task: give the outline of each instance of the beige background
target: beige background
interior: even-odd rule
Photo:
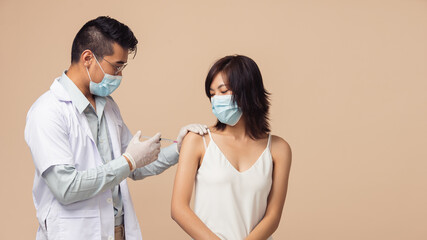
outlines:
[[[113,95],[121,108],[123,117],[133,132],[140,129],[149,136],[160,130],[164,137],[175,138],[180,127],[188,123],[215,123],[208,100],[204,95],[204,78],[211,64],[217,59],[228,54],[244,54],[254,59],[262,70],[266,88],[272,93],[271,121],[273,133],[287,139],[293,150],[293,163],[285,209],[280,226],[274,235],[275,239],[371,240],[427,239],[427,27],[427,0],[358,0],[234,1],[34,1],[0,0],[0,49],[1,89],[0,102],[2,111],[0,144],[2,160],[0,205],[2,209],[0,239],[34,239],[37,225],[31,193],[34,169],[30,153],[23,136],[26,113],[31,105],[69,65],[72,39],[85,22],[100,15],[109,15],[127,24],[133,30],[140,42],[137,57],[129,62],[121,87]],[[189,239],[170,217],[170,202],[175,166],[161,175],[137,182],[129,181],[134,203],[143,231],[144,239]]]

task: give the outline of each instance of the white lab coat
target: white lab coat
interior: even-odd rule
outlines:
[[[87,240],[114,239],[114,216],[112,196],[111,191],[105,191],[90,199],[63,206],[53,195],[40,175],[51,166],[62,164],[73,164],[77,170],[84,170],[102,165],[103,161],[98,151],[84,113],[80,114],[73,104],[67,92],[56,78],[50,89],[37,100],[28,112],[25,133],[25,138],[30,149],[36,169],[33,191],[33,198],[37,212],[39,227],[36,239]],[[111,98],[107,98],[104,111],[111,139],[114,158],[119,157],[125,149],[132,136],[122,119],[118,107]],[[138,240],[142,239],[140,228],[132,203],[126,180],[120,182],[120,187],[124,210],[125,231],[127,240]]]

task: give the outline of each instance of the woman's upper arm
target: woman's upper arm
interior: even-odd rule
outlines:
[[[273,136],[271,148],[271,152],[272,154],[274,167],[273,170],[273,181],[270,193],[268,200],[268,205],[267,209],[266,214],[277,214],[278,220],[280,220],[281,215],[283,208],[286,196],[291,163],[292,156],[290,146],[286,141],[279,137]]]
[[[195,179],[198,168],[199,162],[202,156],[203,152],[203,141],[201,136],[197,134],[191,132],[186,135],[183,141],[178,162],[178,166],[175,178],[172,200],[172,204],[177,203],[186,203],[186,204],[190,202]]]

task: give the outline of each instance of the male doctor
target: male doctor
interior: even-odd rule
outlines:
[[[127,66],[128,55],[136,51],[137,40],[131,30],[125,25],[109,17],[99,17],[86,23],[76,35],[72,46],[71,67],[55,80],[49,90],[34,103],[28,113],[25,131],[25,139],[30,149],[36,169],[33,190],[33,197],[39,223],[37,239],[89,240],[96,239],[124,239],[131,240],[142,239],[140,228],[134,210],[126,181],[127,177],[137,180],[161,173],[171,166],[177,163],[180,144],[188,131],[204,134],[207,126],[193,124],[183,127],[180,131],[177,139],[178,143],[160,150],[160,133],[145,141],[140,141],[140,130],[133,137],[123,121],[118,106],[109,95],[120,85],[123,69]]]

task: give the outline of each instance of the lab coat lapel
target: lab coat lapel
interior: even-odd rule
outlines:
[[[83,130],[88,136],[91,140],[94,145],[96,146],[96,143],[93,137],[93,135],[89,127],[88,121],[85,114],[83,112],[81,113],[78,112],[77,108],[75,108],[76,114],[78,117],[78,118],[80,125],[83,129]]]
[[[82,142],[81,143],[86,147],[92,148],[96,156],[95,161],[96,165],[102,165],[103,161],[101,155],[100,155],[95,141],[92,133],[90,129],[88,121],[84,112],[80,113],[76,106],[72,102],[72,100],[65,88],[57,81],[61,78],[57,78],[52,85],[50,89],[57,99],[60,101],[68,102],[70,107],[69,111],[72,116],[73,120],[78,124],[79,132],[77,133]]]
[[[71,99],[68,93],[64,88],[59,82],[60,77],[56,79],[55,80],[51,86],[50,89],[54,95],[55,95],[58,100],[63,101],[71,102]],[[77,116],[79,123],[83,130],[89,137],[95,146],[96,146],[96,142],[94,141],[93,136],[88,124],[87,119],[84,113],[79,113],[78,109],[73,104],[75,112],[76,117]]]

